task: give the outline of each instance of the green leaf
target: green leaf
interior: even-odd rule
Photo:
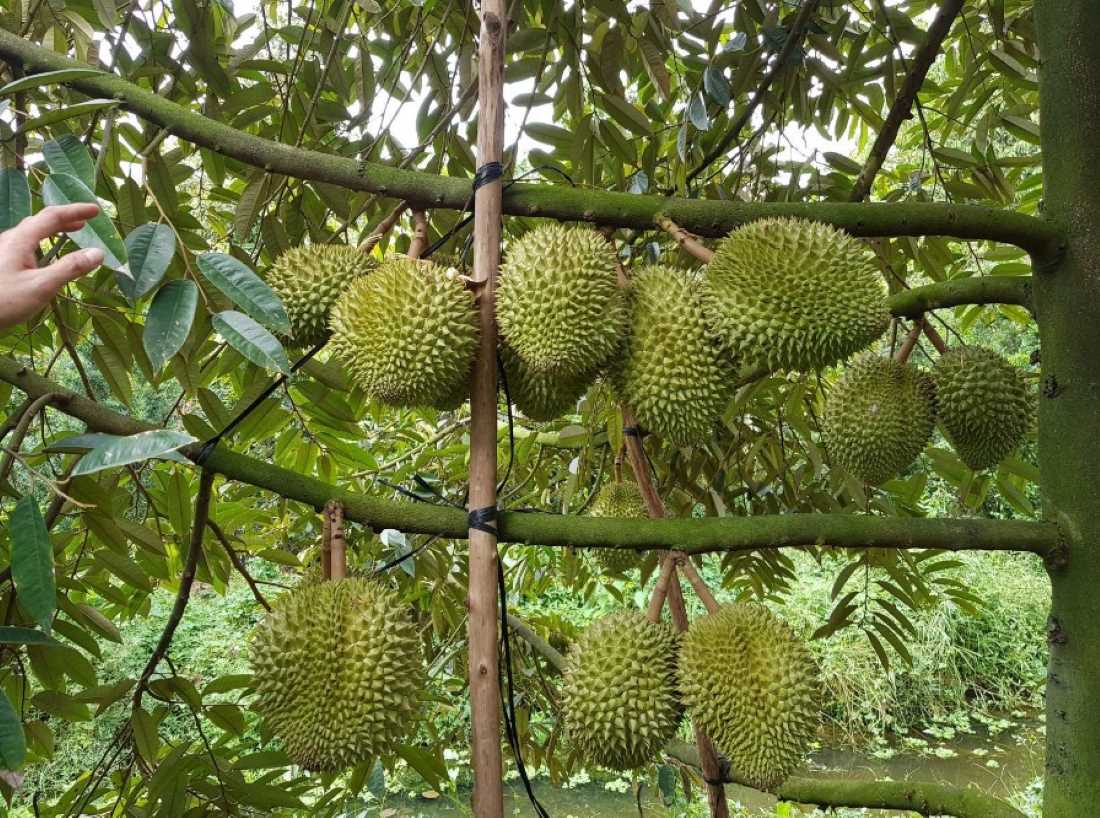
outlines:
[[[5,644],[55,646],[61,644],[45,633],[33,628],[13,626],[0,626],[0,643]]]
[[[22,170],[14,168],[2,168],[0,172],[0,231],[6,230],[16,225],[23,219],[30,215],[31,209],[30,191],[25,175]]]
[[[119,104],[117,100],[111,99],[94,99],[52,108],[42,115],[28,120],[24,122],[22,128],[24,132],[37,130],[80,116],[107,108],[115,107]]]
[[[709,130],[711,124],[706,110],[706,103],[701,93],[696,93],[692,98],[688,107],[688,117],[694,127],[701,131],[705,131]]]
[[[212,316],[212,325],[225,341],[250,361],[266,369],[278,371],[285,374],[290,373],[290,364],[284,349],[274,335],[247,315],[234,311],[225,311]]]
[[[230,703],[218,703],[205,708],[204,713],[209,720],[221,728],[238,736],[243,736],[246,726],[244,715],[239,707]]]
[[[18,79],[0,88],[0,96],[5,96],[26,90],[42,88],[52,85],[64,83],[77,79],[94,76],[105,76],[105,72],[89,68],[71,68],[35,74]]]
[[[728,106],[731,98],[730,85],[722,70],[713,66],[708,66],[704,71],[703,79],[705,92],[718,104],[724,107]]]
[[[411,745],[403,745],[397,748],[397,754],[407,762],[409,766],[416,770],[427,783],[434,787],[438,787],[442,781],[449,781],[445,762],[440,748],[430,750]]]
[[[216,286],[248,315],[275,332],[290,333],[290,323],[282,302],[270,286],[239,260],[229,255],[221,253],[205,253],[197,257],[198,265],[204,276]]]
[[[137,708],[132,711],[130,720],[136,750],[141,757],[151,764],[155,764],[160,748],[160,741],[157,720],[149,713],[143,709]]]
[[[47,165],[52,173],[64,173],[75,177],[81,181],[91,190],[95,190],[95,164],[86,146],[76,137],[70,134],[66,134],[55,140],[47,140],[42,147],[42,152]]]
[[[131,273],[126,263],[128,258],[126,247],[110,219],[105,213],[101,212],[94,217],[80,230],[68,234],[69,238],[80,247],[87,248],[92,247],[102,249],[105,254],[104,266],[114,269],[127,276]],[[88,187],[76,177],[65,173],[54,173],[47,177],[42,186],[42,199],[48,205],[62,205],[77,202],[87,202],[99,204],[98,200]]]
[[[631,131],[641,136],[650,136],[652,132],[650,120],[636,107],[620,97],[603,93],[600,98],[612,118],[621,125]]]
[[[136,228],[127,235],[125,241],[132,278],[117,277],[118,286],[130,303],[135,303],[159,284],[168,268],[175,252],[176,241],[174,232],[169,225],[147,223]]]
[[[25,496],[18,501],[10,517],[9,532],[12,543],[12,578],[17,591],[20,605],[30,618],[48,631],[56,605],[56,592],[54,576],[52,548],[46,526],[36,500],[30,496]]]
[[[26,742],[20,718],[7,695],[0,692],[0,766],[7,770],[17,770],[23,765],[26,754]]]
[[[72,473],[74,477],[149,459],[162,457],[198,440],[187,433],[157,429],[126,436],[112,437],[92,450],[81,459]]]
[[[143,334],[143,345],[154,372],[158,372],[179,350],[186,341],[192,325],[198,301],[198,287],[188,278],[169,282],[158,290],[147,312]]]
[[[103,433],[86,433],[81,435],[75,435],[63,438],[50,445],[46,450],[50,452],[82,452],[94,449],[110,441],[117,440],[125,436],[114,435]],[[187,458],[174,451],[159,455],[157,459],[169,460],[187,465],[191,463]]]

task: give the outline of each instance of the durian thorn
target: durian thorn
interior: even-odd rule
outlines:
[[[408,253],[408,257],[412,259],[419,259],[427,248],[428,244],[427,234],[428,232],[428,223],[426,213],[422,210],[412,210],[412,216],[414,227],[413,233]]]
[[[941,355],[946,353],[948,350],[947,346],[942,337],[926,319],[923,324],[924,332],[933,346]]]
[[[902,345],[895,355],[895,359],[898,363],[903,364],[907,363],[927,323],[923,316],[914,322],[914,325],[907,335]]]
[[[708,613],[714,613],[718,611],[720,606],[710,589],[689,558],[681,552],[674,552],[680,570],[689,581]]]
[[[683,250],[705,264],[709,263],[714,258],[714,252],[705,246],[694,236],[679,226],[668,217],[662,214],[658,214],[655,219],[658,226],[672,237]]]

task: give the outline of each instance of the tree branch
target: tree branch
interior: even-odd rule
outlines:
[[[916,319],[926,312],[938,309],[970,304],[1004,303],[1020,305],[1032,311],[1032,276],[978,276],[966,278],[953,279],[913,288],[901,290],[889,297],[888,304],[893,316]]]
[[[569,516],[544,513],[503,512],[498,517],[499,541],[550,546],[617,547],[639,551],[674,548],[688,554],[819,545],[841,548],[883,548],[1010,551],[1029,552],[1052,558],[1063,553],[1061,533],[1054,523],[1016,520],[904,518],[879,517],[844,513],[763,515],[749,517],[650,520]],[[361,494],[219,447],[210,454],[205,466],[227,477],[262,488],[321,510],[330,499],[342,502],[346,518],[379,530],[387,528],[459,539],[467,537],[467,513],[455,508],[418,503],[401,503]],[[0,378],[35,398],[54,391],[60,394],[51,404],[64,413],[83,420],[91,431],[128,435],[158,427],[118,413],[42,377],[11,358],[0,356]],[[184,454],[197,455],[199,445],[182,450]]]
[[[648,230],[659,212],[700,236],[721,236],[743,223],[765,216],[787,216],[813,219],[841,228],[858,237],[942,235],[963,239],[999,241],[1019,246],[1046,263],[1059,255],[1063,244],[1062,231],[1052,222],[1018,213],[977,206],[936,203],[756,203],[670,198],[549,185],[516,183],[503,196],[504,214],[542,217]],[[114,98],[130,111],[188,141],[266,171],[401,198],[414,207],[464,210],[470,205],[471,180],[435,175],[301,149],[253,136],[205,117],[116,76],[105,74],[69,80],[68,85],[87,94]],[[87,67],[9,33],[0,31],[0,57],[23,60],[28,68],[39,71]]]

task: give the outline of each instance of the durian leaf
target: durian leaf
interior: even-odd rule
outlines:
[[[147,711],[141,708],[136,708],[132,711],[130,722],[134,740],[134,744],[138,754],[150,764],[155,764],[159,753],[160,743],[157,719]]]
[[[199,268],[207,278],[248,315],[271,330],[285,334],[290,332],[290,322],[283,304],[271,287],[239,260],[230,255],[221,253],[205,253],[196,258]]]
[[[17,168],[1,168],[0,173],[0,231],[6,230],[16,225],[23,219],[30,215],[31,209],[31,200],[29,187],[24,172]]]
[[[15,626],[0,626],[0,643],[6,644],[29,645],[33,644],[50,646],[60,644],[54,639],[41,631],[32,628]]]
[[[17,770],[21,768],[25,760],[26,754],[26,740],[21,720],[7,695],[0,690],[0,767],[6,770]]]
[[[92,76],[101,75],[105,72],[89,68],[71,68],[47,72],[38,73],[15,80],[0,88],[0,97],[5,96],[32,89],[37,89],[51,85],[64,83],[72,80]]]
[[[129,262],[132,278],[118,276],[117,283],[127,300],[134,303],[157,287],[171,263],[176,247],[175,235],[169,225],[148,223],[137,227],[126,236],[125,243],[129,257]]]
[[[103,250],[105,256],[103,264],[125,276],[131,276],[127,263],[128,256],[125,245],[110,219],[105,213],[101,212],[86,223],[80,230],[67,234],[71,240],[81,248],[97,248]],[[44,202],[48,205],[62,205],[74,203],[99,203],[94,193],[78,178],[66,173],[52,173],[42,184],[41,194]]]
[[[245,314],[234,311],[225,311],[212,316],[212,325],[223,339],[250,361],[263,368],[289,374],[290,364],[285,351],[277,338],[261,325]]]
[[[75,177],[85,184],[89,190],[95,190],[95,165],[90,153],[85,145],[77,138],[70,134],[64,134],[56,140],[48,140],[42,144],[42,154],[51,173],[65,173]]]
[[[430,786],[437,787],[448,780],[446,765],[442,755],[442,748],[437,748],[430,750],[412,745],[402,745],[397,750],[397,754],[407,762]]]
[[[159,372],[170,359],[182,348],[191,330],[198,302],[198,289],[194,282],[187,278],[168,282],[158,290],[148,309],[142,339],[144,348],[154,372]]]
[[[17,591],[20,606],[28,616],[48,632],[56,605],[56,593],[53,562],[53,551],[48,530],[36,500],[30,495],[21,498],[16,504],[9,521],[9,534],[12,544],[12,579]]]
[[[114,468],[149,459],[162,457],[198,440],[189,434],[168,430],[151,430],[128,436],[111,436],[82,457],[73,471],[73,476],[93,473],[105,469]]]

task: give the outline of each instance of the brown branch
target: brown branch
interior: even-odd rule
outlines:
[[[714,613],[718,611],[720,606],[709,587],[699,573],[695,566],[688,557],[682,555],[678,562],[679,568],[692,586],[708,613]]]
[[[662,609],[667,598],[668,591],[673,575],[676,563],[666,555],[662,555],[659,577],[650,595],[647,611],[647,620],[655,623],[660,621]]]
[[[378,225],[367,238],[360,244],[358,249],[365,254],[370,254],[374,248],[396,224],[405,210],[409,207],[408,201],[400,201]]]
[[[208,519],[207,524],[223,548],[234,567],[246,582],[258,604],[268,611],[273,610],[260,590],[256,581],[249,571],[239,553],[232,547],[227,536],[219,525],[213,519]]]
[[[948,351],[948,348],[942,337],[929,321],[923,321],[923,327],[924,333],[937,351],[942,355]]]
[[[323,546],[322,555],[327,549],[329,560],[329,577],[333,580],[339,580],[347,577],[347,563],[346,542],[344,532],[344,514],[342,505],[337,500],[330,500],[324,507],[324,530],[325,542]]]
[[[0,461],[0,485],[6,480],[28,430],[34,419],[43,408],[60,397],[58,393],[51,392],[33,399],[23,411],[15,426],[12,438],[6,449],[3,457]]]
[[[907,335],[902,345],[898,350],[895,356],[895,360],[899,363],[903,364],[907,363],[920,338],[926,321],[922,318],[915,320],[914,325]]]
[[[408,257],[412,259],[419,259],[427,248],[428,244],[427,232],[428,230],[428,223],[426,215],[423,210],[416,209],[412,211],[412,216],[414,224],[414,230],[408,253]]]
[[[915,55],[882,128],[878,133],[869,155],[854,185],[849,198],[853,202],[859,202],[867,198],[875,179],[896,139],[902,123],[911,117],[911,109],[930,69],[940,52],[943,43],[954,21],[961,11],[966,0],[945,0],[929,27],[925,40]]]
[[[694,236],[679,226],[671,219],[662,214],[657,216],[656,222],[659,227],[673,237],[682,250],[688,253],[695,258],[705,264],[709,263],[714,255],[714,251],[706,247]]]
[[[89,378],[69,335],[68,329],[55,300],[50,306],[55,318],[59,335],[63,346],[70,358],[77,372],[88,398],[95,399],[95,394]],[[54,248],[60,248],[60,242]]]

